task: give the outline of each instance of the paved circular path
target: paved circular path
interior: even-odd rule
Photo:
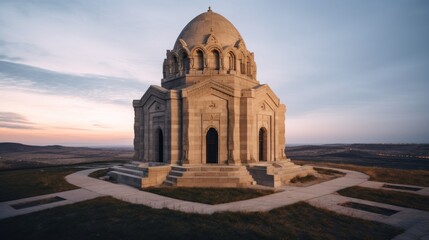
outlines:
[[[66,180],[70,183],[101,195],[108,195],[121,200],[136,204],[140,204],[155,208],[166,208],[190,213],[209,214],[216,212],[228,211],[239,212],[237,211],[247,212],[268,211],[272,209],[302,201],[306,201],[333,193],[342,189],[360,184],[368,180],[368,176],[362,173],[348,170],[337,169],[347,174],[345,176],[307,187],[293,187],[289,186],[280,188],[284,191],[256,198],[235,202],[213,205],[192,202],[170,198],[139,190],[135,188],[120,184],[116,184],[96,179],[88,176],[90,173],[100,169],[88,169],[66,176]]]

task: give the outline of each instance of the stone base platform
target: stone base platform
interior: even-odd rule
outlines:
[[[120,166],[111,167],[108,176],[117,182],[139,188],[143,188],[165,184],[170,186],[187,187],[246,187],[256,184],[275,188],[287,184],[296,176],[301,177],[316,173],[312,167],[306,166],[300,166],[295,164],[289,160],[282,160],[284,161],[259,163],[247,165],[220,165],[216,164],[194,165],[171,165],[160,163],[148,163],[134,162]]]
[[[257,184],[272,187],[279,187],[288,183],[295,177],[304,177],[312,174],[316,174],[315,170],[309,166],[304,166],[296,165],[288,159],[283,161],[273,162],[269,162],[253,164],[248,165],[247,169],[255,180]]]

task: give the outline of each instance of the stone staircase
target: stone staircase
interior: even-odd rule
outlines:
[[[297,165],[292,162],[288,159],[289,160],[285,160],[277,162],[260,163],[249,165],[247,168],[249,172],[259,185],[262,185],[272,187],[278,187],[289,183],[292,178],[297,177],[303,177],[312,174],[316,174],[313,168],[309,166],[303,166]]]
[[[110,179],[122,184],[124,184],[139,188],[141,188],[141,184],[142,178],[146,177],[148,174],[148,168],[143,167],[139,167],[139,163],[131,162],[133,163],[125,164],[122,166],[114,166],[109,169],[110,170],[107,175],[111,178]]]
[[[219,165],[207,165],[185,166],[171,166],[171,170],[164,183],[164,184],[172,186],[185,187],[246,187],[257,184],[247,170],[245,166],[237,166]]]
[[[167,176],[170,171],[170,165],[160,163],[150,162],[145,163],[139,162],[131,162],[133,163],[125,164],[122,166],[117,166],[111,167],[108,176],[113,180],[119,183],[128,185],[139,188],[146,187],[154,186],[162,184],[165,180]]]

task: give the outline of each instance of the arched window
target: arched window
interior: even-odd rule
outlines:
[[[247,75],[250,76],[251,76],[251,62],[249,57],[247,57]]]
[[[178,61],[177,57],[175,56],[173,56],[173,65],[172,70],[173,74],[175,74],[179,72]]]
[[[240,70],[241,74],[245,74],[246,73],[245,68],[245,62],[244,64],[243,59],[240,59]]]
[[[212,69],[217,70],[221,69],[220,68],[220,56],[218,51],[217,50],[213,50],[212,52],[213,56],[213,60]]]
[[[267,161],[267,132],[265,128],[263,126],[259,131],[259,140],[258,138],[259,146],[259,161]]]
[[[202,51],[200,50],[199,50],[195,53],[197,53],[197,58],[196,65],[197,63],[196,69],[199,70],[203,70],[204,68],[204,55]]]
[[[182,56],[182,64],[184,73],[187,74],[189,71],[189,59],[187,53],[183,53]]]
[[[229,52],[228,57],[228,69],[231,70],[235,71],[236,70],[235,63],[236,65],[235,61],[235,57],[233,53],[231,52]]]

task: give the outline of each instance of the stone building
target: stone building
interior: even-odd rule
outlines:
[[[209,166],[239,166],[237,171],[246,171],[235,175],[246,175],[246,180],[234,185],[223,184],[222,186],[244,186],[253,182],[261,183],[270,178],[268,185],[278,185],[299,174],[304,175],[312,171],[296,166],[285,158],[285,115],[286,107],[268,85],[260,83],[257,79],[257,67],[254,54],[248,50],[244,40],[234,25],[224,17],[209,9],[207,12],[202,13],[189,22],[179,35],[172,50],[168,50],[162,67],[163,77],[160,86],[151,85],[141,99],[132,101],[135,112],[134,137],[135,161],[147,164],[140,164],[140,168],[159,165],[172,166],[158,174],[156,184],[166,180],[173,184],[177,184],[184,173],[190,170],[189,166],[206,166],[204,170],[200,167],[198,171],[224,171],[218,167],[208,169]],[[187,186],[194,186],[197,181],[192,178]],[[286,172],[289,174],[286,180],[280,176]],[[216,186],[220,185],[207,183],[203,186]],[[170,169],[170,178],[164,179]],[[209,180],[199,179],[203,182]]]
[[[134,144],[136,161],[150,162],[154,161],[175,164],[234,164],[253,163],[263,161],[277,161],[285,158],[284,150],[285,142],[285,106],[267,84],[261,84],[257,79],[257,66],[254,59],[254,53],[248,50],[244,40],[232,23],[222,16],[209,9],[188,23],[179,35],[172,50],[167,50],[167,55],[163,65],[163,78],[160,86],[151,86],[140,100],[134,100],[133,104],[135,111],[135,135]]]

